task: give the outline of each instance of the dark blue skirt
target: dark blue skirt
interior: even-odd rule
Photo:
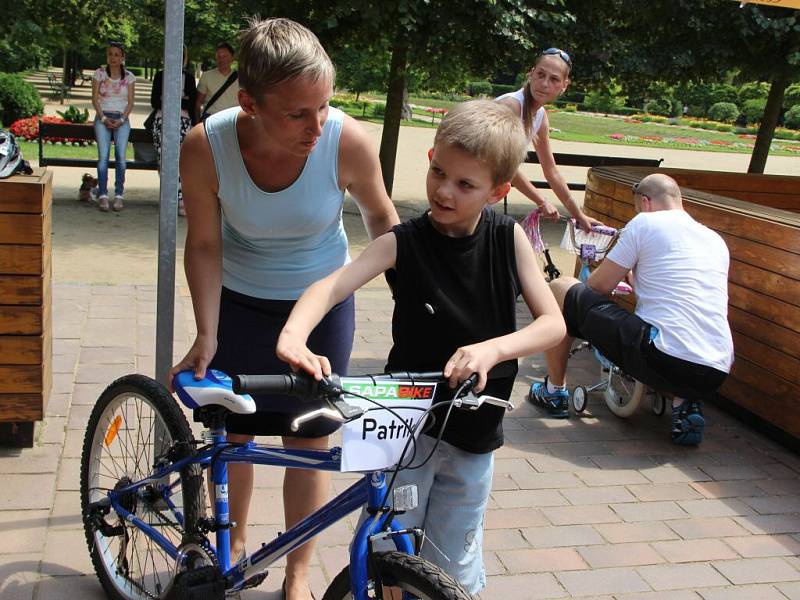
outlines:
[[[275,351],[277,339],[296,301],[271,300],[255,298],[223,288],[221,296],[217,351],[209,366],[229,374],[279,374],[291,372],[289,365],[277,358]],[[338,424],[326,419],[318,419],[304,424],[298,432],[291,432],[290,423],[296,416],[320,407],[322,402],[304,402],[294,397],[253,395],[259,411],[251,415],[229,415],[226,422],[227,430],[232,433],[260,435],[274,435],[310,438],[325,436],[337,430]],[[342,375],[346,374],[353,343],[355,320],[354,298],[350,296],[331,310],[309,336],[308,346],[314,353],[327,356],[335,373]]]

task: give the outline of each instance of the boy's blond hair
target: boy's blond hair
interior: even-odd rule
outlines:
[[[335,69],[329,57],[313,32],[298,23],[286,18],[277,18],[261,19],[254,17],[248,21],[249,27],[240,33],[240,47],[238,69],[240,87],[246,91],[257,100],[274,86],[297,77],[306,77],[312,82],[328,79],[333,86],[335,78]]]
[[[458,104],[449,111],[440,124],[435,134],[434,145],[443,144],[453,145],[462,149],[488,165],[491,171],[494,185],[510,181],[525,158],[527,142],[521,120],[509,107],[490,100],[474,100]]]

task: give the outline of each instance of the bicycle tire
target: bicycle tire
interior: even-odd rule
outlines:
[[[105,496],[107,490],[126,481],[138,481],[150,474],[158,458],[175,442],[191,442],[192,435],[187,421],[179,406],[164,386],[144,375],[128,375],[116,380],[105,389],[95,405],[88,422],[82,450],[80,480],[81,508],[86,540],[93,566],[103,588],[109,598],[127,600],[158,597],[168,586],[175,573],[175,562],[142,531],[119,517],[111,507],[103,519],[110,525],[123,527],[123,534],[106,537],[97,527],[98,522],[88,509],[89,504]],[[137,494],[122,500],[129,503],[128,510],[155,528],[177,546],[186,540],[186,531],[193,532],[199,519],[205,515],[204,485],[200,465],[193,464],[170,476],[169,484],[176,486],[170,499],[175,509],[157,495]],[[177,518],[176,510],[183,513],[183,526]]]
[[[648,388],[644,384],[621,373],[616,368],[609,378],[609,386],[604,392],[604,397],[609,410],[618,417],[623,418],[629,417],[637,411]]]
[[[379,578],[385,585],[399,588],[423,600],[474,600],[473,596],[467,592],[449,575],[436,566],[420,557],[396,551],[378,552],[372,555],[372,567],[379,571]],[[343,569],[333,580],[323,596],[323,600],[352,600],[349,566]],[[369,577],[374,578],[375,574],[371,573]]]

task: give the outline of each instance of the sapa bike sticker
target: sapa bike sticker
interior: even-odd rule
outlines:
[[[117,435],[121,425],[122,419],[120,415],[117,415],[114,419],[111,425],[108,430],[104,439],[104,444],[106,448],[110,447],[111,443],[113,442]]]
[[[343,435],[341,471],[366,471],[384,469],[397,464],[403,449],[424,411],[429,408],[435,395],[437,383],[387,382],[375,382],[369,379],[351,380],[344,385],[345,391],[363,396],[390,408],[393,412],[379,409],[373,402],[348,394],[343,397],[350,404],[357,405],[366,411],[362,417],[343,425]]]

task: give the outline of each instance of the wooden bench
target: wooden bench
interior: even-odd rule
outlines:
[[[97,158],[80,158],[48,157],[44,155],[44,138],[53,137],[95,141],[94,127],[90,124],[59,124],[39,122],[39,166],[61,166],[95,168],[97,164]],[[151,148],[153,143],[152,131],[142,128],[131,128],[129,142],[133,144],[148,144]],[[133,160],[126,160],[126,168],[140,170],[158,170],[158,161],[154,159],[149,161]],[[109,168],[115,168],[116,160],[109,160]]]
[[[554,153],[554,157],[557,167],[586,167],[633,166],[658,168],[664,159],[648,159],[613,156],[601,156],[564,153]],[[586,182],[568,182],[567,185],[570,190],[583,192],[586,188]],[[535,151],[529,151],[524,162],[530,164],[540,164],[539,159]],[[551,189],[547,181],[532,181],[531,184],[540,189]],[[507,213],[507,195],[504,199],[504,213]]]
[[[48,84],[50,88],[52,97],[59,100],[60,104],[63,104],[65,98],[69,97],[70,87],[62,82],[55,73],[48,73],[47,78]]]

